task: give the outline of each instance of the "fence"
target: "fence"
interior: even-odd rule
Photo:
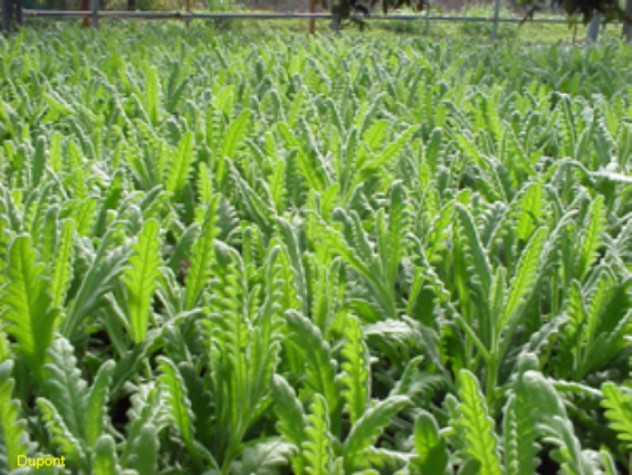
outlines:
[[[328,13],[214,13],[180,12],[134,11],[103,11],[91,9],[91,11],[44,10],[38,9],[23,9],[23,17],[38,18],[73,19],[88,17],[99,19],[100,18],[157,20],[174,19],[185,21],[200,20],[284,20],[290,19],[315,20],[332,20],[332,15]],[[523,18],[481,17],[474,17],[439,15],[389,14],[390,15],[351,16],[352,19],[361,19],[365,21],[446,21],[488,23],[522,23]],[[568,24],[568,20],[560,19],[539,19],[535,18],[529,23],[564,24]],[[92,25],[98,28],[98,23]]]
[[[314,20],[333,20],[333,16],[328,13],[249,13],[245,12],[233,13],[221,12],[211,13],[191,12],[125,11],[110,11],[98,9],[98,0],[90,0],[90,10],[58,10],[22,9],[22,15],[27,18],[84,19],[90,18],[92,27],[98,28],[100,19],[151,20],[162,20],[173,19],[188,22],[195,20],[298,20],[310,20],[310,31],[313,31]],[[495,0],[493,16],[489,17],[476,17],[445,15],[430,15],[428,9],[425,14],[399,14],[360,16],[351,16],[352,19],[360,19],[364,21],[424,21],[427,25],[432,21],[487,23],[493,23],[493,28],[491,34],[492,40],[497,37],[499,23],[522,23],[524,18],[505,18],[499,16],[500,0]],[[529,23],[558,24],[568,24],[568,20],[563,19],[539,18],[529,19]],[[8,3],[13,0],[3,0]]]

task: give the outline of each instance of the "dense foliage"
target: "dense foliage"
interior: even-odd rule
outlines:
[[[161,26],[97,31],[26,31],[0,44],[0,471],[18,473],[17,455],[66,457],[68,474],[439,474],[626,474],[632,442],[632,177],[632,52],[614,43],[592,48],[441,42],[385,37],[216,36],[200,27]]]

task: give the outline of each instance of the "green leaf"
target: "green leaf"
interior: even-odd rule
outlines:
[[[306,367],[306,383],[313,391],[324,395],[329,411],[333,414],[338,410],[340,399],[339,389],[335,379],[337,370],[335,361],[332,356],[330,346],[324,339],[319,329],[309,320],[295,311],[287,311],[287,322],[290,342],[303,354]]]
[[[359,320],[353,316],[349,316],[346,320],[343,331],[344,336],[346,340],[342,349],[342,354],[344,361],[341,366],[342,372],[339,379],[345,388],[342,392],[342,396],[345,401],[347,410],[349,411],[350,421],[352,425],[357,421],[364,412],[369,400],[370,380],[370,369],[369,352],[364,337]]]
[[[156,220],[152,219],[145,223],[136,243],[133,247],[134,253],[130,258],[130,265],[123,278],[127,291],[128,313],[128,320],[130,335],[134,343],[140,343],[145,340],[151,308],[152,296],[158,285],[158,280],[161,274],[160,269],[161,264],[160,247],[161,242],[159,238],[160,226]]]
[[[404,149],[410,142],[412,137],[418,130],[417,126],[411,126],[400,134],[389,143],[380,153],[376,154],[374,159],[367,163],[357,174],[359,178],[364,178],[367,174],[368,171],[377,170],[381,167],[392,162],[401,154]]]
[[[603,244],[603,239],[602,235],[605,231],[606,221],[606,213],[603,195],[598,195],[590,205],[586,219],[586,225],[581,240],[581,244],[577,272],[577,276],[581,279],[587,274],[597,257],[599,247]]]
[[[6,335],[2,330],[0,327],[0,363],[1,363],[10,358],[11,355],[9,347],[9,343],[7,339]]]
[[[303,408],[292,386],[280,375],[275,375],[273,380],[272,391],[274,402],[274,410],[278,420],[277,427],[280,433],[290,442],[299,448],[306,439],[306,434],[305,429],[307,422]]]
[[[31,185],[34,189],[40,184],[43,173],[45,169],[47,156],[46,151],[46,142],[45,137],[41,136],[37,138],[35,148],[31,162]]]
[[[118,475],[120,472],[120,468],[117,463],[118,462],[115,447],[114,439],[109,435],[101,435],[98,439],[95,445],[93,462],[92,465],[92,475]]]
[[[385,284],[389,290],[395,286],[402,258],[405,254],[407,242],[406,235],[410,228],[410,205],[406,193],[406,189],[401,181],[396,181],[391,186],[389,193],[388,228],[379,225],[384,221],[380,218],[384,215],[380,213],[377,214],[378,222],[377,228],[378,234],[378,248],[382,271],[385,280]]]
[[[158,462],[158,451],[159,447],[158,432],[157,428],[152,423],[146,423],[140,427],[139,432],[132,438],[128,438],[126,445],[126,457],[124,465],[127,468],[134,469],[140,475],[155,475]]]
[[[115,366],[114,360],[108,360],[102,364],[97,373],[87,398],[86,411],[86,426],[85,430],[86,436],[86,440],[88,447],[94,447],[102,435],[105,426],[104,422],[107,414],[107,404],[112,376]]]
[[[42,398],[38,398],[37,403],[40,410],[44,422],[52,442],[58,449],[59,453],[63,453],[68,462],[81,466],[86,466],[86,455],[85,450],[81,442],[72,434],[54,405],[49,400]]]
[[[363,452],[374,444],[384,429],[391,421],[396,414],[410,403],[409,398],[404,396],[391,396],[386,399],[381,401],[367,410],[351,429],[350,433],[345,442],[343,452],[345,470],[349,473],[358,468],[362,468],[363,464]]]
[[[231,464],[231,474],[236,475],[277,475],[279,472],[279,468],[287,464],[288,458],[295,450],[292,445],[285,443],[280,440],[266,440],[268,441],[259,442],[251,446],[246,447],[243,451],[239,461],[236,461]]]
[[[137,392],[131,397],[132,407],[128,413],[128,417],[131,421],[127,430],[127,438],[120,462],[122,467],[136,470],[139,475],[155,475],[158,459],[159,440],[158,435],[166,423],[164,416],[165,410],[163,404],[164,400],[160,396],[158,390],[152,385],[138,387]]]
[[[166,399],[170,412],[170,416],[177,428],[187,448],[194,453],[193,427],[194,417],[188,396],[186,387],[178,370],[174,363],[169,359],[161,356],[157,360],[161,373],[158,379],[159,383],[166,395]]]
[[[177,149],[174,154],[168,172],[166,186],[166,190],[172,193],[177,196],[183,189],[187,183],[188,178],[191,171],[194,155],[194,135],[192,131],[188,131],[183,136],[178,145]]]
[[[307,434],[305,430],[308,424],[303,408],[294,390],[286,380],[280,375],[275,375],[273,379],[272,388],[272,397],[274,401],[274,411],[278,421],[276,427],[280,434],[297,449],[301,448],[303,443],[307,440]],[[304,458],[299,452],[291,457],[293,471],[298,474],[304,473]]]
[[[529,400],[524,400],[524,396],[521,392],[517,395],[512,393],[509,396],[504,409],[503,429],[504,445],[504,459],[506,472],[520,474],[535,473],[540,462],[538,458],[539,446],[536,441],[537,436],[536,425],[536,416]]]
[[[86,412],[89,395],[86,381],[81,377],[81,373],[77,366],[77,360],[74,354],[74,349],[68,340],[60,336],[53,342],[50,353],[51,361],[46,366],[46,379],[44,386],[46,398],[55,408],[57,412],[72,435],[81,441],[85,441],[86,417]]]
[[[18,347],[34,375],[41,377],[48,348],[51,344],[57,311],[50,307],[50,298],[46,290],[44,279],[44,266],[36,261],[35,252],[32,248],[30,238],[26,236],[19,236],[14,241],[9,252],[8,279],[8,284],[0,299],[5,309],[2,316],[8,325],[6,331],[17,340]]]
[[[17,466],[17,459],[18,455],[26,455],[29,451],[29,441],[26,420],[20,418],[20,404],[19,400],[13,399],[14,381],[11,377],[13,366],[13,361],[9,360],[0,363],[0,438],[4,445],[4,454],[8,461],[9,469],[14,470]]]
[[[63,306],[72,274],[72,247],[75,230],[75,221],[71,219],[65,220],[61,234],[60,240],[54,260],[53,266],[52,277],[50,285],[51,305],[55,307]]]
[[[465,436],[468,454],[480,463],[480,475],[502,475],[503,473],[497,449],[497,443],[493,420],[489,417],[487,407],[476,377],[467,370],[461,370],[460,375],[461,386],[459,393],[461,403],[459,407],[462,419],[462,424],[466,432]]]
[[[149,66],[145,68],[146,78],[145,92],[144,101],[149,120],[154,127],[158,126],[160,118],[160,89],[159,74],[157,68],[154,66]]]
[[[237,118],[231,122],[226,131],[221,153],[221,158],[234,158],[244,136],[250,119],[250,112],[248,109],[244,109]]]
[[[200,235],[193,245],[191,256],[191,265],[186,280],[186,308],[190,310],[194,308],[198,301],[203,290],[209,283],[211,273],[212,265],[215,259],[214,250],[214,242],[219,230],[216,225],[219,200],[219,196],[215,196],[207,205],[202,219]]]
[[[602,390],[604,397],[601,405],[606,409],[605,416],[609,420],[610,426],[617,434],[618,438],[626,445],[629,450],[632,450],[632,395],[626,394],[611,381],[602,385]]]
[[[119,282],[119,277],[128,261],[127,257],[128,251],[126,247],[122,246],[112,249],[113,244],[117,242],[117,231],[113,229],[103,237],[94,257],[87,270],[83,273],[79,287],[62,325],[62,332],[65,336],[70,338],[74,337],[84,319],[94,311],[101,303],[104,295],[111,291]]]
[[[498,331],[502,331],[514,317],[520,307],[531,293],[537,281],[538,273],[540,266],[540,256],[546,234],[546,230],[540,227],[532,236],[523,252],[521,257],[518,263],[516,271],[510,285],[510,289],[506,299],[505,310],[501,320],[498,324]]]
[[[479,235],[470,212],[461,204],[457,202],[456,209],[462,233],[462,239],[464,240],[466,248],[466,257],[470,262],[473,275],[469,278],[478,280],[482,287],[482,291],[485,295],[489,292],[491,284],[491,270],[487,255],[484,251]]]
[[[331,469],[333,462],[333,453],[331,436],[329,430],[329,420],[327,404],[325,399],[318,392],[314,397],[311,407],[311,412],[308,417],[308,424],[305,430],[307,438],[301,447],[303,455],[305,459],[305,469],[307,474],[312,475],[331,475]]]
[[[383,140],[385,132],[389,129],[390,123],[386,120],[378,120],[370,126],[362,136],[364,144],[371,150],[377,149],[379,145],[383,144]]]
[[[541,215],[544,210],[543,202],[544,188],[542,182],[538,181],[527,185],[521,192],[520,212],[516,229],[518,238],[525,241],[530,238],[534,230],[539,227]]]
[[[449,460],[449,456],[446,442],[439,432],[439,428],[435,419],[430,413],[422,410],[415,421],[414,432],[414,444],[417,455],[413,463],[414,467],[422,474],[432,474],[443,475],[447,468]]]
[[[532,370],[528,370],[517,379],[516,392],[523,403],[528,403],[532,408],[532,414],[536,427],[538,437],[547,443],[554,445],[558,449],[551,452],[551,456],[560,464],[563,472],[569,475],[588,475],[597,472],[596,463],[585,455],[582,451],[580,442],[574,432],[573,425],[568,417],[562,396],[556,391],[552,383],[539,372]]]

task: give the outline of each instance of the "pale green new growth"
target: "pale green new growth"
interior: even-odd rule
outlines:
[[[171,160],[171,165],[166,172],[166,190],[176,194],[180,193],[184,187],[190,174],[193,161],[194,141],[194,136],[192,132],[187,132],[182,138],[175,151]]]
[[[345,400],[346,407],[349,412],[350,420],[352,426],[365,411],[369,399],[370,377],[370,373],[369,354],[359,322],[357,318],[351,316],[346,319],[344,333],[347,339],[342,351],[342,354],[345,359],[341,366],[343,372],[340,379],[345,388],[342,392],[342,396]]]
[[[26,360],[32,372],[38,376],[42,375],[43,366],[46,359],[46,353],[52,341],[57,311],[51,308],[51,301],[44,282],[44,265],[36,261],[36,256],[28,236],[20,236],[15,239],[11,246],[8,270],[8,283],[0,296],[0,301],[4,307],[1,317],[7,324],[7,332],[16,339],[22,354]]]
[[[605,383],[602,387],[604,398],[602,405],[606,410],[605,414],[609,421],[610,425],[617,433],[618,438],[627,446],[629,450],[632,450],[632,397],[629,393],[625,393],[613,383]]]
[[[72,252],[73,240],[75,232],[75,221],[69,219],[64,222],[61,234],[60,241],[54,261],[52,277],[51,281],[50,294],[52,299],[51,304],[55,308],[63,305],[72,275]]]
[[[197,239],[193,245],[191,256],[191,266],[188,272],[186,283],[187,283],[186,305],[188,309],[192,309],[197,303],[203,290],[209,283],[212,265],[215,258],[214,253],[214,240],[217,235],[218,230],[216,226],[219,199],[216,195],[212,200],[207,203],[203,215],[201,216],[200,233]]]
[[[13,362],[9,360],[0,363],[0,437],[4,444],[4,450],[0,450],[0,454],[4,454],[8,462],[10,470],[17,468],[17,459],[18,455],[26,455],[29,451],[29,440],[26,422],[21,416],[21,406],[18,400],[14,399],[14,379],[10,376],[13,369]]]
[[[136,243],[133,247],[134,253],[130,258],[130,266],[125,273],[124,280],[127,291],[128,313],[128,321],[130,336],[135,343],[140,343],[145,340],[150,316],[153,294],[157,287],[160,274],[161,259],[160,250],[160,241],[159,237],[160,227],[158,222],[152,219],[145,223]]]
[[[415,469],[422,473],[435,473],[441,475],[445,473],[449,460],[449,455],[445,440],[439,432],[439,428],[436,419],[429,413],[425,411],[421,411],[415,422],[414,431],[414,445],[416,453],[416,457],[412,459],[412,464]]]
[[[308,424],[305,430],[306,438],[301,447],[306,462],[305,469],[305,473],[309,475],[330,475],[333,463],[333,452],[332,448],[327,404],[325,400],[318,392],[314,397],[311,407],[311,411],[307,418]]]
[[[537,281],[538,272],[540,265],[540,256],[546,235],[546,231],[543,227],[533,233],[517,265],[516,271],[511,282],[504,313],[499,325],[501,329],[507,325],[515,315],[519,308],[532,291]]]
[[[459,392],[461,403],[459,407],[462,419],[462,424],[465,430],[465,438],[467,442],[467,451],[469,455],[480,463],[480,475],[502,475],[503,473],[497,448],[498,444],[495,433],[493,420],[488,416],[488,409],[475,376],[467,370],[462,370],[460,374],[461,387]]]
[[[114,439],[109,435],[103,435],[97,440],[95,447],[95,452],[93,464],[93,475],[116,475],[120,473],[120,468],[117,463],[117,458]]]

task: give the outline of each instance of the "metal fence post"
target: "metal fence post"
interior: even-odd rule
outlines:
[[[596,42],[598,38],[599,28],[601,24],[601,14],[596,12],[594,16],[589,24],[587,32],[586,41],[587,43],[592,42],[592,43]]]
[[[309,33],[313,35],[314,33],[315,35],[316,27],[316,23],[314,18],[310,18],[309,23]],[[312,14],[316,13],[316,0],[309,0],[309,12]]]
[[[99,28],[99,27],[98,4],[99,0],[90,0],[91,13],[92,19],[92,27],[95,28]]]
[[[429,33],[430,19],[430,1],[428,0],[425,3],[426,12],[425,13],[425,32],[423,33],[427,34]]]
[[[622,34],[628,43],[632,44],[632,20],[629,22],[624,19],[622,29]],[[627,0],[625,10],[627,16],[632,19],[632,0]],[[631,462],[632,460],[632,454],[631,456]]]
[[[499,21],[500,0],[495,0],[494,7],[493,27],[492,32],[492,39],[494,40],[497,38]]]

